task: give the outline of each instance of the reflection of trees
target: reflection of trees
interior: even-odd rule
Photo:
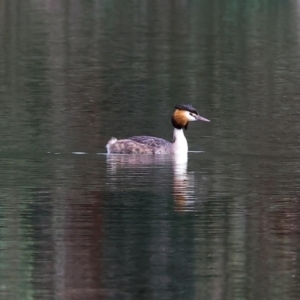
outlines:
[[[44,187],[44,178],[49,175],[45,169],[41,170],[40,167],[42,163],[38,157],[34,159],[13,154],[11,158],[5,157],[1,157],[0,177],[1,197],[0,206],[0,247],[1,251],[0,260],[0,275],[2,284],[1,295],[5,299],[19,299],[20,295],[26,295],[26,297],[33,297],[33,294],[38,295],[40,290],[49,290],[52,286],[52,280],[47,277],[40,280],[39,274],[36,278],[36,269],[43,269],[45,273],[53,273],[52,265],[45,262],[53,260],[53,251],[52,236],[49,229],[52,221],[51,216],[52,199],[48,188]],[[34,290],[35,284],[39,286],[39,290]]]
[[[224,292],[228,298],[233,298],[238,294],[251,296],[268,297],[275,294],[278,299],[288,291],[289,296],[297,294],[297,284],[295,278],[299,259],[297,253],[300,224],[297,217],[299,215],[298,202],[299,194],[294,175],[298,166],[292,166],[288,159],[281,159],[276,163],[268,157],[263,157],[242,155],[238,156],[223,155],[212,159],[213,167],[209,166],[209,170],[216,170],[216,174],[208,174],[208,187],[210,191],[205,199],[202,207],[203,211],[199,218],[197,237],[199,241],[197,248],[197,275],[204,279],[197,282],[197,292],[200,297],[204,297],[213,291],[214,299],[222,299]],[[270,281],[276,289],[271,288]],[[291,299],[296,299],[294,295]]]

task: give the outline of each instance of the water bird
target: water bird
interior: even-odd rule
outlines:
[[[189,122],[194,121],[202,121],[209,122],[211,121],[199,115],[198,111],[190,104],[175,105],[175,110],[171,118],[171,121],[174,129],[173,132],[173,142],[170,142],[161,138],[150,136],[135,136],[124,139],[119,140],[113,137],[109,140],[106,146],[108,153],[123,154],[173,154],[178,155],[183,154],[187,154],[188,150],[188,144],[186,138],[184,134],[184,130],[187,130]]]

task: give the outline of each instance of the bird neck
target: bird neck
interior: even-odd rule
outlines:
[[[182,129],[178,129],[174,128],[173,135],[173,148],[174,154],[186,154],[188,151],[188,146],[186,138],[184,134],[184,130]]]

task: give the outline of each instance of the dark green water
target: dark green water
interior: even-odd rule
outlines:
[[[225,300],[255,299],[297,300],[300,292],[300,137],[300,6],[296,1],[33,1],[0,0],[0,299],[42,299],[198,299]],[[145,134],[172,140],[170,118],[174,104],[191,102],[211,123],[192,123],[186,133],[190,150],[189,159],[187,165],[177,163],[166,157],[120,156],[106,157],[105,146],[111,136],[122,137]]]

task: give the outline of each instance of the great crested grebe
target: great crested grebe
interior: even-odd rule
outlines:
[[[172,116],[171,121],[174,128],[173,137],[173,141],[172,143],[161,138],[154,137],[150,136],[136,136],[130,137],[126,139],[117,140],[116,138],[111,138],[106,146],[108,153],[125,154],[187,154],[188,150],[188,146],[187,141],[185,137],[184,132],[188,127],[188,123],[191,121],[202,121],[209,122],[211,121],[199,115],[198,111],[190,104],[186,104],[184,105],[176,105],[175,107],[176,109]]]

